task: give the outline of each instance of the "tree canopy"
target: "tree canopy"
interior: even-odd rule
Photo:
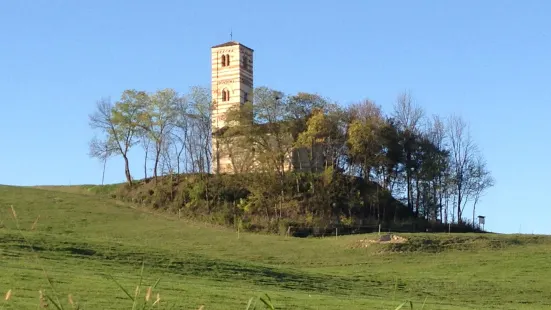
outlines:
[[[210,175],[212,159],[211,140],[211,98],[209,89],[196,87],[182,95],[171,89],[159,90],[153,93],[127,89],[114,104],[105,99],[100,100],[90,118],[90,125],[100,133],[90,141],[90,156],[106,161],[110,156],[122,156],[125,162],[124,170],[128,186],[134,184],[127,157],[130,149],[140,146],[144,149],[144,178],[147,179],[147,162],[152,161],[153,178],[170,176],[174,187],[183,174],[202,175],[200,185],[191,185],[177,209],[204,206],[207,214],[224,205],[243,220],[254,218],[270,221],[290,220],[311,224],[313,219],[328,222],[341,219],[350,223],[367,221],[392,222],[406,214],[411,217],[439,223],[467,222],[464,211],[467,206],[472,206],[474,219],[476,206],[484,194],[495,182],[479,149],[473,139],[467,122],[456,114],[448,117],[430,116],[413,101],[411,94],[405,93],[398,95],[393,110],[388,115],[372,100],[362,100],[348,106],[340,105],[317,94],[299,93],[291,95],[265,87],[255,88],[253,100],[228,113],[227,120],[233,125],[216,137],[231,153],[234,177],[228,178]],[[301,149],[310,162],[309,169],[289,172],[287,155]],[[260,166],[253,169],[253,156]],[[321,161],[322,165],[314,165],[314,161]],[[174,188],[170,199],[174,201]],[[399,211],[398,204],[405,210]]]

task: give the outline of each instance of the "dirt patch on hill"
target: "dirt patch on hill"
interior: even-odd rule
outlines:
[[[397,235],[391,234],[387,234],[379,237],[373,238],[368,238],[359,240],[352,246],[355,248],[359,248],[368,247],[373,244],[399,244],[404,243],[408,241],[409,240],[405,238]]]

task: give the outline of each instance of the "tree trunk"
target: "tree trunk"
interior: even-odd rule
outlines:
[[[461,187],[458,188],[457,205],[457,223],[460,224],[461,224],[462,220],[461,203],[462,203],[462,192]]]
[[[148,150],[146,147],[145,151],[144,166],[144,179],[146,183],[147,181],[147,166],[148,154]]]
[[[475,213],[477,200],[476,202],[476,199],[473,205],[473,210],[472,223],[474,229],[475,226]]]
[[[419,181],[417,177],[416,179],[416,193],[417,191],[416,198],[415,215],[417,217],[419,217],[419,213],[420,197],[420,190],[421,192],[419,185]]]
[[[158,173],[157,172],[158,165],[160,158],[161,150],[161,146],[159,145],[157,145],[156,149],[156,153],[154,165],[154,174],[155,182],[157,182]]]
[[[102,180],[102,185],[104,185],[104,179],[106,167],[107,157],[106,158],[105,156],[103,165]]]
[[[410,174],[407,170],[406,173],[407,191],[408,208],[412,211],[413,211],[413,205],[412,192],[411,194],[412,189],[411,184],[411,179]]]
[[[125,155],[124,153],[123,158],[125,162],[125,174],[127,182],[131,187],[132,185],[132,180],[129,167],[129,160],[126,154]]]

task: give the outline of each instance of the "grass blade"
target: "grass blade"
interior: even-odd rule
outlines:
[[[45,295],[46,298],[59,310],[63,310],[63,307],[54,300],[48,295]]]
[[[424,307],[428,298],[429,297],[426,297],[422,305],[421,310],[425,308]]]
[[[132,297],[126,289],[111,275],[108,276],[117,284],[117,286],[133,301],[134,301],[134,297]]]
[[[409,302],[407,301],[403,302],[402,304],[395,308],[395,310],[399,310],[403,308],[403,307]]]
[[[157,280],[152,287],[152,289],[155,289],[159,282],[160,282],[161,278],[158,278]]]
[[[254,298],[252,296],[249,300],[249,302],[248,302],[246,310],[253,310],[256,308],[251,308],[252,302]]]
[[[261,301],[265,304],[268,309],[275,310],[275,309],[271,301],[271,299],[268,294],[265,294],[265,295],[267,299],[266,299],[263,297],[260,298]]]

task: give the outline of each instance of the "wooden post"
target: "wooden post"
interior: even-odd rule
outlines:
[[[381,224],[379,224],[378,229],[378,235],[380,235],[381,231]]]
[[[335,233],[335,237],[338,238],[338,228],[336,227]]]

